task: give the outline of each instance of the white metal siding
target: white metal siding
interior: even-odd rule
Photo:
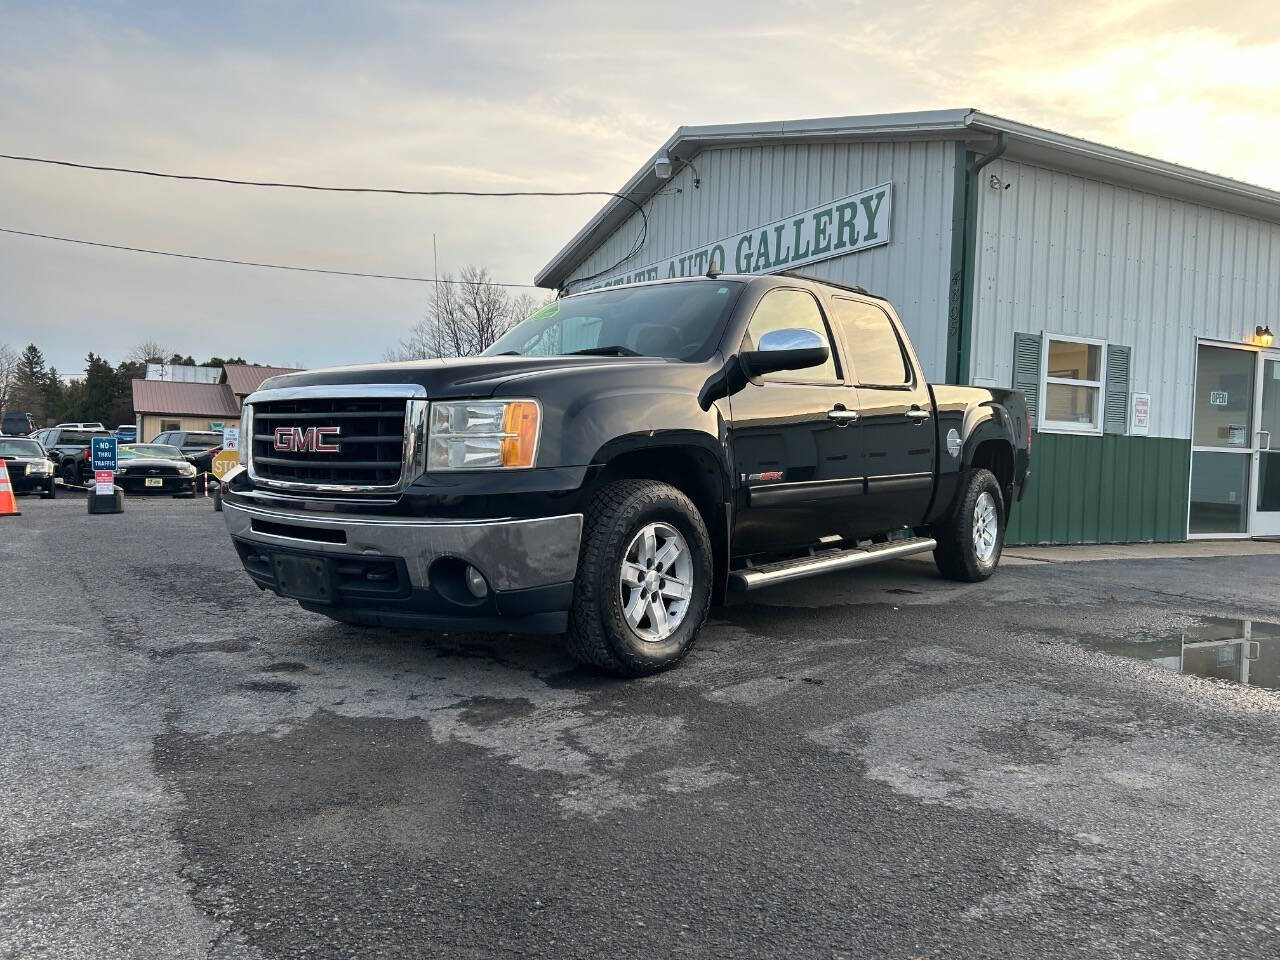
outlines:
[[[1131,391],[1151,393],[1151,435],[1188,438],[1191,434],[1196,337],[1242,342],[1261,324],[1276,329],[1280,311],[1280,225],[1023,163],[1000,160],[983,169],[980,185],[971,375],[976,383],[1011,384],[1014,331],[1051,332],[1098,338],[1132,347]],[[991,173],[1010,186],[1008,190],[989,187]]]
[[[714,149],[692,158],[702,181],[701,189],[693,189],[693,171],[686,166],[645,206],[651,222],[645,248],[623,266],[606,274],[612,277],[886,181],[893,181],[892,239],[890,244],[799,268],[813,276],[858,285],[890,299],[905,322],[928,378],[941,380],[945,374],[946,327],[955,149],[951,142],[928,142],[807,144]],[[628,252],[640,231],[638,214],[630,219],[572,273],[573,280],[608,268]]]

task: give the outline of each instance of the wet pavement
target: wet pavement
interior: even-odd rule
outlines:
[[[121,516],[86,517],[81,500],[24,501],[0,540],[4,633],[0,664],[0,957],[931,957],[1230,957],[1280,954],[1280,696],[1277,684],[1280,556],[1016,565],[982,586],[944,583],[927,563],[907,562],[765,590],[715,615],[694,655],[676,672],[625,684],[577,668],[545,639],[420,636],[339,626],[253,588],[206,501],[130,500]]]

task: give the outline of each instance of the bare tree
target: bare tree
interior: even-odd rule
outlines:
[[[19,354],[7,344],[0,344],[0,410],[7,410],[15,385]]]
[[[143,364],[150,363],[167,363],[168,359],[174,352],[156,341],[152,340],[144,340],[133,348],[128,356],[129,360]]]
[[[508,289],[493,283],[486,268],[469,265],[462,269],[459,277],[448,274],[443,277],[438,297],[431,300],[425,317],[411,328],[407,336],[385,353],[386,360],[394,360],[469,356],[480,354],[537,307],[535,298],[527,294],[512,296]]]

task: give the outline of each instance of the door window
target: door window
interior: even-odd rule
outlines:
[[[858,383],[867,386],[901,386],[908,383],[911,377],[902,345],[888,315],[875,305],[842,298],[834,298],[834,318],[840,329],[849,353],[846,359]]]
[[[760,379],[768,381],[815,383],[838,383],[840,379],[831,338],[815,298],[808,293],[800,290],[779,289],[768,292],[756,308],[742,346],[743,351],[752,350],[765,334],[782,329],[806,329],[817,333],[829,345],[830,355],[823,365],[801,370],[785,371],[763,375]]]
[[[1193,444],[1188,534],[1239,534],[1248,532],[1252,454],[1252,427],[1254,415],[1255,354],[1251,351],[1201,344],[1198,349],[1194,407]]]

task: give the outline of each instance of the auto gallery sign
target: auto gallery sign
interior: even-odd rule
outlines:
[[[591,284],[588,289],[652,280],[705,274],[713,264],[724,272],[746,274],[776,272],[886,244],[890,241],[892,186],[889,182],[702,246],[640,269]]]

